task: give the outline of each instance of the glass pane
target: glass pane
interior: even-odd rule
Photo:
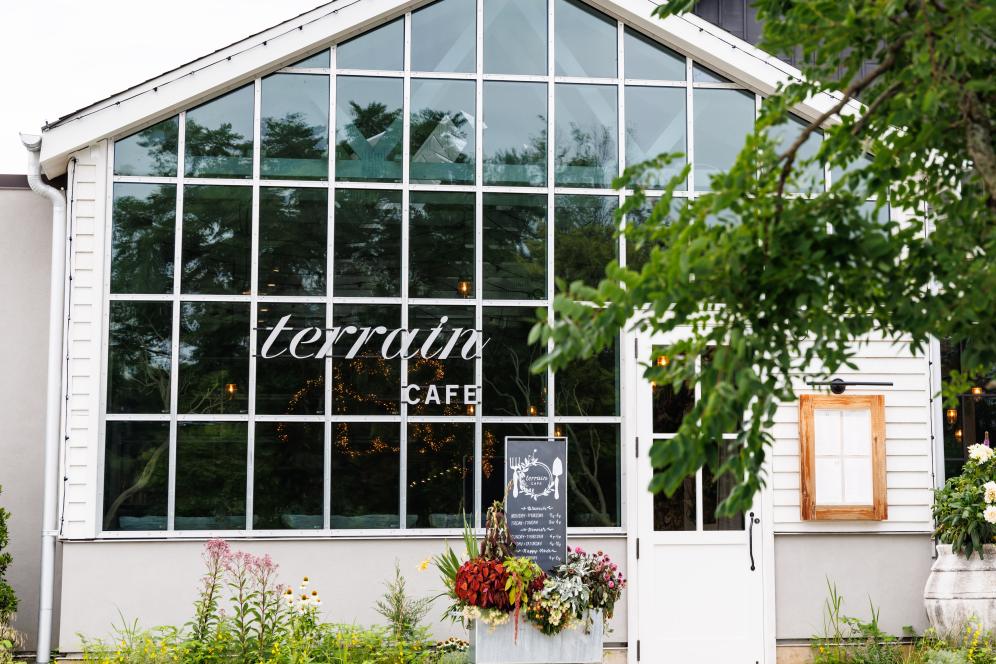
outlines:
[[[890,206],[886,204],[879,206],[874,202],[866,202],[859,206],[860,213],[864,216],[868,218],[874,217],[880,225],[884,225],[890,220]]]
[[[253,509],[253,527],[257,529],[323,529],[324,491],[324,424],[311,422],[256,423],[254,445]]]
[[[371,30],[336,47],[337,67],[341,69],[363,69],[393,71],[403,70],[403,50],[404,44],[403,19],[398,19],[375,29]]]
[[[322,357],[316,358],[326,338],[325,332],[325,304],[298,304],[259,302],[258,307],[257,327],[256,410],[262,414],[278,414],[299,415],[320,414],[325,412],[324,386],[325,361]],[[291,316],[282,331],[274,329],[282,317]],[[318,331],[305,332],[301,338],[296,336],[307,328],[318,328]],[[291,347],[294,338],[300,342]]]
[[[609,187],[617,173],[618,164],[617,145],[617,90],[616,86],[592,85],[558,84],[556,88],[556,123],[555,146],[556,150],[555,177],[557,186],[590,187]]]
[[[336,109],[336,178],[340,180],[360,181],[400,182],[402,174],[402,113],[403,79],[397,78],[338,77]]]
[[[473,521],[474,475],[474,425],[470,423],[408,423],[407,486],[407,512],[412,528],[463,528],[465,517],[468,523]]]
[[[327,179],[328,171],[329,77],[322,75],[294,74],[276,74],[262,79],[261,102],[261,177],[275,179]]]
[[[185,302],[181,304],[178,409],[180,413],[247,413],[249,349],[249,305],[245,303],[215,302]]]
[[[531,424],[527,423],[501,424],[484,422],[482,429],[482,492],[481,515],[482,524],[487,510],[496,500],[500,501],[504,499],[505,493],[504,469],[505,441],[506,436],[546,436],[548,431],[546,423]]]
[[[626,266],[635,271],[640,271],[649,259],[654,245],[653,243],[648,242],[636,247],[634,241],[627,238],[626,245]],[[627,214],[627,226],[638,226],[644,223],[650,216],[659,199],[648,197],[641,208]],[[671,204],[668,219],[673,221],[680,212],[681,207],[685,205],[687,199],[673,198]]]
[[[175,506],[174,526],[176,530],[246,529],[247,422],[181,422],[177,424]]]
[[[483,134],[484,152],[484,183],[495,185],[522,185],[541,186],[546,184],[547,132],[547,86],[543,83],[531,83],[484,81],[483,97],[485,110]]]
[[[332,423],[331,489],[331,529],[377,529],[398,528],[400,524],[399,495],[400,436],[398,423],[340,423]]]
[[[704,367],[710,364],[713,360],[713,358],[717,351],[717,348],[727,350],[726,347],[709,346],[699,359],[700,366]],[[700,391],[700,399],[704,399],[708,398],[711,392],[715,387],[716,383],[703,378]],[[727,431],[724,433],[736,433],[743,425],[742,416],[733,429]]]
[[[547,11],[546,0],[488,0],[484,5],[484,73],[502,74],[547,75]]]
[[[703,501],[702,505],[703,515],[703,530],[710,531],[720,531],[743,530],[745,526],[743,513],[738,513],[733,516],[725,517],[716,517],[716,510],[719,504],[728,497],[736,483],[734,475],[726,473],[716,479],[707,465],[702,470],[702,479]],[[724,463],[735,450],[730,448],[737,443],[734,441],[724,441],[723,447],[720,451],[719,464]]]
[[[624,41],[625,57],[625,78],[630,79],[681,81],[686,80],[686,61],[684,57],[650,38],[627,27],[625,31]]]
[[[250,287],[252,190],[249,186],[184,186],[183,221],[183,269],[181,287],[183,293],[236,294],[249,294]]]
[[[568,0],[555,0],[555,74],[560,76],[599,77],[617,77],[617,22],[580,1]]]
[[[820,148],[823,133],[818,131],[810,134],[798,150],[794,169],[797,173],[794,187],[791,183],[787,190],[796,193],[812,193],[824,191],[824,173],[823,164],[817,161],[808,164],[801,172],[798,167],[801,162],[815,158]],[[769,128],[768,135],[776,144],[776,149],[780,152],[786,150],[797,139],[809,123],[790,115],[788,121],[779,125]]]
[[[669,385],[652,385],[653,394],[652,407],[653,429],[654,433],[675,433],[681,425],[684,418],[692,409],[695,403],[694,388],[685,384],[681,385],[676,391],[673,386]],[[661,346],[653,346],[652,355],[661,366],[666,366],[670,360],[667,355],[663,354],[666,349]]]
[[[254,91],[250,84],[191,110],[186,113],[185,156],[185,175],[194,177],[247,178],[252,176],[253,121]]]
[[[114,413],[167,413],[170,409],[170,386],[172,307],[171,302],[147,302],[111,301],[108,344],[107,411]]]
[[[490,299],[545,299],[547,290],[547,200],[545,195],[503,194],[485,193],[483,197],[483,263],[484,297]]]
[[[474,72],[476,68],[476,3],[472,0],[441,0],[411,13],[411,67],[412,71],[439,72]]]
[[[490,307],[484,309],[483,326],[484,339],[488,342],[483,351],[483,415],[530,416],[541,416],[547,413],[547,382],[545,373],[537,375],[530,372],[529,366],[545,352],[538,344],[527,344],[529,332],[536,320],[535,309],[530,307]]]
[[[334,413],[351,415],[398,414],[401,388],[400,360],[398,356],[402,339],[399,333],[390,339],[381,336],[400,327],[400,307],[393,305],[348,305],[338,304],[333,307],[333,326],[344,330],[342,340],[334,346],[332,390]],[[382,351],[394,357],[385,360]],[[359,343],[368,334],[366,342]]]
[[[556,373],[555,379],[556,393],[556,414],[566,416],[619,416],[619,355],[618,342],[592,358],[574,361]]]
[[[338,189],[335,195],[334,243],[335,251],[333,290],[335,296],[399,296],[401,289],[401,191],[349,190]]]
[[[471,336],[466,331],[476,330],[474,307],[434,306],[427,305],[410,307],[408,327],[415,335],[409,355],[418,353],[408,361],[408,399],[410,403],[408,410],[409,415],[429,415],[474,416],[476,405],[465,403],[464,386],[476,386],[475,370],[477,349],[473,343],[467,353],[468,359],[464,359],[463,351]],[[430,339],[436,340],[427,346]],[[448,393],[447,386],[453,386]]]
[[[311,56],[289,65],[290,67],[305,68],[328,68],[330,65],[330,54],[327,48]]]
[[[569,283],[579,280],[595,287],[605,276],[605,267],[618,256],[618,243],[614,235],[616,227],[614,217],[618,199],[612,196],[558,195],[555,199],[555,276],[564,279]]]
[[[729,170],[743,146],[746,137],[753,129],[755,112],[754,95],[736,90],[710,89],[695,89],[693,124],[695,153],[693,165],[696,191],[709,191],[711,176]]]
[[[613,527],[621,525],[620,514],[620,449],[619,426],[615,424],[558,423],[558,427],[568,439],[568,460],[567,464],[568,480],[568,525],[572,527]]]
[[[682,88],[644,87],[627,86],[625,90],[626,98],[626,165],[631,166],[656,157],[664,153],[686,153],[686,91]],[[661,169],[645,173],[641,185],[650,188],[661,188],[673,177],[679,174],[686,164],[687,159],[683,156],[672,161]],[[686,188],[683,183],[676,188],[681,191]]]
[[[114,183],[113,188],[113,218],[110,292],[115,293],[167,293],[173,291],[174,261],[174,241],[176,210],[176,186],[130,183]]]
[[[411,181],[442,184],[473,184],[475,175],[475,83],[471,81],[457,81],[416,79],[411,82],[411,166],[410,175]]]
[[[175,116],[114,142],[114,175],[171,177],[177,175],[178,129],[178,116]]]
[[[856,159],[843,167],[836,165],[831,166],[831,183],[835,186],[841,182],[845,182],[845,176],[853,172],[863,170],[871,165],[872,157],[869,155],[861,155]],[[867,197],[863,187],[854,193]],[[843,188],[854,190],[854,187],[845,184]]]
[[[475,217],[473,193],[412,192],[410,196],[410,255],[409,290],[412,297],[452,298],[474,296]]]
[[[730,80],[711,70],[697,63],[693,63],[693,82],[712,83],[731,83]]]
[[[277,188],[263,187],[260,191],[259,232],[259,277],[258,292],[263,295],[326,295],[326,270],[328,214],[327,188]]]
[[[693,531],[697,530],[696,521],[696,498],[695,477],[686,477],[673,495],[669,497],[662,492],[654,493],[653,498],[654,531]],[[654,441],[658,444],[666,444],[668,441]]]
[[[106,531],[163,530],[167,529],[167,504],[169,453],[169,422],[138,422],[108,421],[106,425],[104,468],[104,509],[102,529]]]

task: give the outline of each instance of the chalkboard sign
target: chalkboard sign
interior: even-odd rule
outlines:
[[[516,545],[516,555],[532,558],[544,571],[549,571],[565,562],[567,542],[567,439],[562,437],[510,437],[505,438],[506,515],[510,533]]]

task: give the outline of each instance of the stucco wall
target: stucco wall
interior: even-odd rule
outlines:
[[[0,312],[0,373],[4,378],[0,383],[0,484],[3,488],[0,504],[12,512],[10,523],[10,549],[14,560],[7,577],[20,599],[20,609],[13,625],[27,636],[26,648],[34,649],[37,611],[40,537],[46,365],[51,209],[48,202],[28,190],[0,189],[0,283],[5,284],[3,306]]]
[[[63,549],[62,617],[59,649],[68,652],[79,651],[79,632],[89,637],[108,637],[113,624],[138,619],[145,628],[165,624],[181,625],[190,618],[197,582],[204,569],[200,557],[203,541],[172,541],[124,541],[64,542]],[[384,582],[393,576],[394,560],[398,560],[412,595],[438,595],[442,588],[434,567],[424,572],[417,571],[418,562],[445,549],[443,539],[410,539],[383,540],[232,540],[233,548],[258,554],[269,553],[280,566],[280,581],[297,584],[307,574],[313,589],[319,590],[326,619],[338,622],[365,624],[383,623],[383,619],[374,611],[374,604],[384,591]],[[617,560],[625,561],[625,538],[571,540],[589,549],[601,548]],[[437,637],[466,636],[458,627],[438,621],[447,601],[441,597],[435,603],[428,621]],[[613,632],[606,637],[606,642],[626,641],[627,598],[624,592],[611,625]],[[462,541],[455,537],[449,544],[459,553]]]
[[[853,535],[775,535],[776,635],[777,639],[806,639],[823,631],[824,600],[827,596],[827,580],[833,582],[844,599],[842,614],[867,620],[870,616],[869,599],[880,611],[881,626],[888,634],[901,635],[904,626],[910,625],[920,634],[927,626],[922,597],[923,589],[932,563],[933,549],[929,534],[886,534]]]

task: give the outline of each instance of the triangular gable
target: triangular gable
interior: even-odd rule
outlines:
[[[336,0],[79,110],[44,128],[41,159],[44,172],[51,178],[64,172],[70,154],[101,139],[118,137],[249,82],[258,77],[304,58],[311,52],[363,32],[426,3],[401,0]],[[618,18],[749,89],[764,94],[772,92],[779,83],[802,76],[797,69],[694,15],[671,16],[662,21],[650,15],[657,4],[646,0],[587,0],[590,5]],[[816,117],[837,101],[825,93],[796,110],[804,116]]]

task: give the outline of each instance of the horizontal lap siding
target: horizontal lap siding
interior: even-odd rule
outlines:
[[[100,383],[103,304],[103,255],[105,219],[107,201],[106,141],[75,153],[75,174],[70,186],[72,240],[69,256],[72,279],[69,285],[69,315],[67,342],[68,372],[66,434],[66,448],[63,461],[65,473],[65,518],[61,535],[70,539],[92,538],[96,533],[99,467]]]
[[[931,441],[929,364],[925,349],[915,353],[906,341],[872,340],[856,346],[855,369],[844,367],[833,375],[844,380],[893,382],[891,387],[848,387],[846,394],[883,394],[885,398],[886,444],[886,478],[889,518],[884,522],[803,522],[800,516],[799,408],[797,403],[785,404],[778,409],[771,432],[774,438],[770,471],[770,491],[776,532],[863,532],[882,531],[929,532],[932,528],[930,509],[933,483],[933,458]],[[814,393],[814,388],[806,384],[806,376],[800,373],[793,380],[797,394]]]

